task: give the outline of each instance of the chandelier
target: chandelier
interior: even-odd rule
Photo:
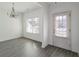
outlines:
[[[14,7],[14,3],[12,3],[12,9],[11,7],[10,17],[14,17],[12,18],[16,17],[16,15]]]

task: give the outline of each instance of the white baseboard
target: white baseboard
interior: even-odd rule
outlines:
[[[16,36],[18,37],[14,37],[6,39],[0,40],[0,42],[1,42],[14,39],[20,38],[22,36]]]

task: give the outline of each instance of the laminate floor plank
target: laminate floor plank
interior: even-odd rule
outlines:
[[[41,48],[41,43],[30,39],[22,38],[17,38],[19,39],[14,39],[1,42],[0,43],[0,57],[78,57],[78,54],[74,52],[60,48],[53,46],[49,45],[45,48]]]

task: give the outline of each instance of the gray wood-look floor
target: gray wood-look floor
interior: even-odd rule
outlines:
[[[28,39],[24,38],[17,38],[19,39],[14,39],[2,42],[0,42],[0,57],[78,57],[77,53],[73,52],[63,49],[57,47],[51,46],[50,45],[45,48],[41,48],[41,43]]]

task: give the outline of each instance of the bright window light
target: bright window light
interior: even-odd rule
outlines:
[[[61,16],[56,16],[55,21],[55,35],[61,37],[67,37],[67,16],[65,15]]]
[[[26,26],[27,24],[26,28],[26,32],[31,33],[39,33],[39,18],[35,17],[37,18],[27,19]]]

